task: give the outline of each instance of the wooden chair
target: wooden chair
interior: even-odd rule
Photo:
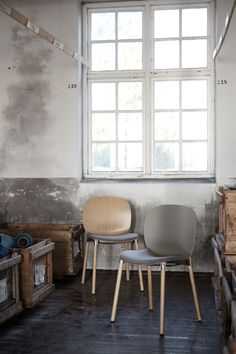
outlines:
[[[129,243],[134,242],[136,250],[138,250],[138,234],[129,232],[131,225],[131,210],[129,202],[122,198],[107,196],[99,196],[97,197],[92,197],[85,203],[83,217],[83,222],[87,239],[86,243],[83,267],[81,284],[84,284],[85,280],[86,271],[89,248],[90,242],[94,243],[93,263],[92,284],[92,294],[95,294],[96,284],[96,274],[97,254],[98,244],[100,243],[109,244],[124,243],[127,250],[129,249]],[[140,286],[141,291],[144,291],[141,266],[138,267]],[[130,277],[129,270],[129,266],[127,263],[126,268],[126,280],[129,281]]]
[[[148,270],[149,309],[153,310],[152,286],[151,266],[157,265],[161,265],[160,292],[160,335],[164,335],[164,315],[165,293],[165,268],[169,265],[187,265],[189,272],[193,295],[196,313],[197,317],[197,321],[201,321],[201,315],[192,267],[191,256],[194,247],[196,224],[196,216],[192,209],[181,205],[164,205],[153,208],[148,214],[145,219],[144,228],[144,237],[147,248],[139,251],[123,251],[120,256],[120,260],[114,297],[111,318],[111,322],[115,321],[122,273],[123,263],[128,263],[142,265],[146,265]]]

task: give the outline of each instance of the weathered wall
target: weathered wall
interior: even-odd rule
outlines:
[[[1,55],[0,76],[0,126],[0,217],[2,221],[23,222],[81,222],[84,202],[92,195],[115,195],[127,198],[131,202],[134,216],[133,227],[138,233],[143,233],[143,221],[146,213],[152,206],[165,203],[178,203],[192,206],[197,214],[198,221],[196,247],[194,255],[195,270],[208,271],[212,269],[212,255],[209,243],[209,237],[214,231],[217,224],[217,202],[215,194],[216,184],[195,182],[139,182],[79,183],[81,171],[81,157],[80,152],[82,136],[81,129],[81,99],[80,90],[68,89],[68,84],[77,82],[77,66],[75,62],[10,19],[5,15],[0,13],[0,51]],[[217,102],[216,109],[216,172],[217,184],[226,183],[236,175],[235,152],[234,145],[235,125],[233,101],[236,88],[235,67],[236,46],[234,37],[236,20],[234,20],[216,64],[216,79],[227,79],[228,84],[216,87]],[[39,0],[8,1],[13,5],[43,27],[73,48],[77,47],[77,26],[80,16],[77,17],[77,0],[69,0],[65,2],[59,0]],[[116,268],[120,246],[102,246],[99,251],[98,268]],[[225,1],[217,0],[217,27],[220,28],[224,22],[225,10]]]
[[[0,176],[6,178],[33,177],[51,178],[62,177],[79,177],[78,163],[79,159],[78,124],[78,89],[69,89],[68,85],[72,83],[77,84],[77,78],[78,68],[76,62],[65,55],[51,45],[4,14],[0,12],[0,46],[1,54],[0,77],[0,121],[1,125],[0,136]],[[70,0],[65,2],[58,0],[51,1],[9,0],[8,4],[14,7],[59,39],[76,50],[78,37],[77,30],[78,7],[76,0]]]

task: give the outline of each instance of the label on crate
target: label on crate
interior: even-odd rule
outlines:
[[[0,282],[0,303],[5,301],[5,299],[6,301],[8,297],[7,284],[7,279],[5,278],[3,279],[1,279]]]
[[[78,255],[79,251],[79,241],[77,240],[78,241],[74,241],[73,246],[73,256],[76,257]]]
[[[46,265],[40,264],[42,265],[35,265],[34,272],[34,282],[35,286],[37,286],[45,282]]]

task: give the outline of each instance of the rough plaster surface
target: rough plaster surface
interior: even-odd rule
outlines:
[[[78,166],[79,155],[78,122],[78,90],[68,88],[71,83],[77,84],[77,76],[78,70],[76,62],[26,28],[4,14],[0,12],[0,42],[1,46],[0,89],[3,93],[0,97],[0,122],[1,126],[0,139],[0,177],[11,178],[23,177],[27,178],[34,177],[56,178],[61,177],[78,177],[80,173]],[[37,1],[21,0],[8,3],[27,16],[35,23],[43,27],[68,45],[76,50],[78,37],[77,24],[77,0],[68,0],[65,5],[62,1]]]

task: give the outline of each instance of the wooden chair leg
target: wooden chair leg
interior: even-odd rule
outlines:
[[[152,270],[151,266],[147,266],[148,278],[148,289],[149,305],[149,310],[152,311],[153,309],[153,298],[152,281]]]
[[[191,258],[189,258],[189,262],[190,262],[188,267],[189,271],[189,274],[192,290],[194,300],[195,308],[196,313],[197,321],[202,321],[201,313],[199,303],[196,287],[194,275],[192,267],[192,263]]]
[[[165,263],[161,263],[161,271],[160,288],[160,335],[163,336],[164,334],[164,317],[165,297]]]
[[[138,272],[139,276],[140,288],[141,291],[144,291],[143,278],[142,274],[142,270],[141,265],[138,265]],[[135,248],[138,252],[138,241],[136,240],[134,240],[135,244]]]
[[[123,265],[123,260],[120,260],[119,265],[119,267],[117,277],[116,286],[114,296],[113,304],[112,308],[112,312],[110,321],[113,322],[115,322],[117,307],[119,295],[121,281]]]
[[[96,286],[96,272],[97,256],[98,240],[94,240],[94,248],[93,261],[93,265],[92,282],[92,292],[93,296],[95,294]]]
[[[84,258],[83,267],[81,282],[81,284],[84,284],[85,282],[86,270],[87,266],[87,262],[88,256],[89,246],[90,242],[88,240],[86,243]]]
[[[126,263],[126,281],[130,281],[130,276],[129,267],[129,263]],[[125,244],[125,249],[128,250],[129,250],[129,244],[127,241]]]

